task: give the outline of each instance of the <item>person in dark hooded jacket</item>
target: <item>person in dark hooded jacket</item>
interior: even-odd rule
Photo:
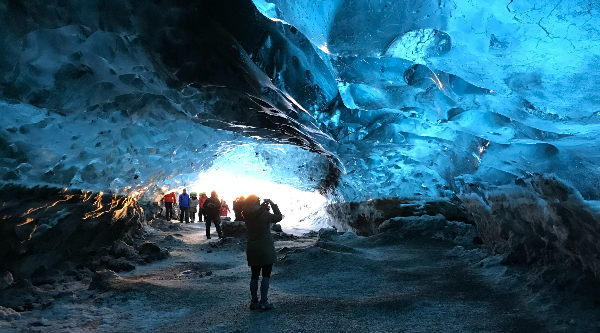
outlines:
[[[220,224],[221,207],[221,203],[215,190],[211,192],[211,197],[207,198],[203,205],[204,211],[205,216],[207,217],[206,222],[206,235],[207,239],[211,239],[210,234],[210,230],[211,222],[214,222],[219,238],[222,238],[223,236]]]
[[[241,213],[244,206],[245,199],[244,196],[242,196],[238,198],[233,202],[233,209],[235,216],[235,221],[243,221],[243,218]]]
[[[270,276],[273,264],[277,259],[274,245],[274,241],[271,235],[271,224],[281,221],[283,217],[277,205],[268,199],[262,204],[257,196],[253,194],[249,196],[245,199],[244,206],[242,213],[247,230],[248,237],[246,250],[247,254],[247,260],[252,272],[250,284],[251,297],[250,310],[258,309],[268,310],[273,308],[272,304],[268,303],[268,292],[270,281]],[[262,270],[261,293],[261,301],[258,300],[258,280]],[[269,213],[269,205],[273,208],[273,213]]]

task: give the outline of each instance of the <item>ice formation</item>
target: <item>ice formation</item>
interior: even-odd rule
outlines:
[[[317,191],[335,201],[357,201],[395,197],[430,197],[465,200],[465,207],[480,217],[499,187],[509,194],[538,178],[553,179],[581,195],[581,202],[589,211],[596,207],[590,200],[598,200],[600,109],[598,58],[600,54],[600,7],[593,1],[500,2],[455,0],[428,1],[310,0],[241,0],[228,3],[130,0],[100,1],[14,1],[0,1],[0,180],[30,187],[42,185],[133,195],[144,200],[156,200],[164,186],[172,188],[191,185],[220,161],[231,166],[263,165],[266,178],[306,191]],[[596,271],[598,250],[585,243],[586,255],[580,262]],[[541,206],[552,200],[531,189],[528,199]],[[564,232],[549,226],[550,239],[566,237]]]

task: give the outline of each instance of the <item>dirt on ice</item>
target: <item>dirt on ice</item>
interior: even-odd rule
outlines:
[[[515,269],[500,265],[500,256],[490,256],[475,245],[462,247],[446,241],[424,238],[401,238],[385,235],[362,237],[349,233],[310,233],[303,236],[293,236],[282,233],[275,234],[278,259],[273,270],[269,300],[274,304],[274,310],[262,311],[249,309],[249,287],[250,271],[245,259],[245,242],[244,238],[206,239],[204,223],[194,223],[163,229],[146,228],[146,238],[169,250],[171,258],[136,267],[133,271],[117,274],[110,271],[74,280],[59,280],[55,284],[39,286],[40,295],[47,295],[53,299],[29,311],[17,312],[8,308],[0,308],[0,332],[428,332],[529,332],[600,332],[600,309],[590,300],[563,292],[547,290],[530,291],[524,276]]]

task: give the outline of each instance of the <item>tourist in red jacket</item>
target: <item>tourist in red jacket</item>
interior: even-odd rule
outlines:
[[[221,199],[221,216],[227,217],[228,212],[231,212],[228,205],[225,200]]]
[[[205,202],[208,198],[208,197],[205,192],[201,192],[199,198],[198,197],[199,203],[198,210],[199,222],[206,221],[206,213],[204,208],[203,207]]]
[[[162,200],[164,202],[165,206],[165,216],[167,221],[170,221],[172,218],[172,211],[173,205],[176,201],[176,197],[174,192],[172,192],[165,195]]]

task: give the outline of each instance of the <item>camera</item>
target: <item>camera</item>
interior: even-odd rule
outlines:
[[[270,199],[263,199],[263,203],[269,203],[270,201]]]

